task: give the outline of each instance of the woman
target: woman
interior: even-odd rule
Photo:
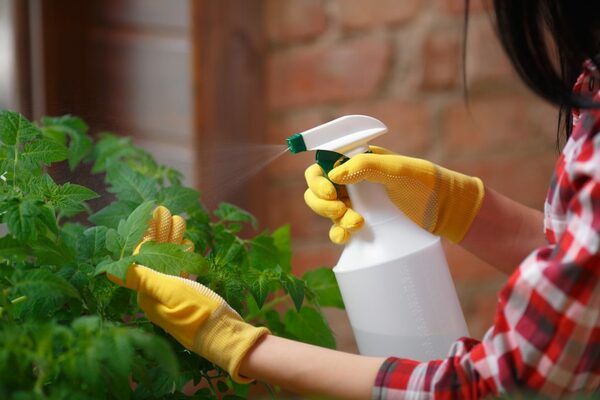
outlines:
[[[392,201],[423,227],[456,243],[512,276],[500,293],[495,322],[481,342],[463,337],[453,345],[446,359],[421,362],[392,357],[386,359],[348,354],[274,337],[265,329],[247,325],[219,296],[200,284],[180,278],[166,276],[135,264],[128,271],[126,286],[139,291],[139,303],[151,320],[165,329],[188,348],[226,369],[239,382],[259,379],[297,392],[344,398],[476,398],[525,390],[557,397],[572,392],[594,393],[600,384],[600,290],[597,279],[600,274],[600,86],[600,3],[587,1],[535,0],[494,0],[493,5],[498,33],[505,49],[522,80],[537,94],[562,108],[568,140],[558,160],[543,214],[521,205],[485,187],[479,179],[441,168],[428,162],[395,155],[381,149],[352,159],[328,174],[333,181],[344,184],[366,179],[384,184]],[[313,210],[335,220],[329,237],[336,242],[343,242],[362,224],[362,218],[337,198],[330,182],[313,166],[306,171],[309,189],[304,197]],[[185,225],[162,208],[156,211],[150,239],[180,241]],[[400,179],[422,191],[408,191],[397,184]]]

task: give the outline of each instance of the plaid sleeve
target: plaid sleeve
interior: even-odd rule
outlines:
[[[529,391],[555,397],[578,391],[589,393],[596,391],[600,384],[600,325],[598,315],[600,311],[600,289],[597,284],[600,266],[600,133],[587,136],[577,153],[567,164],[560,190],[564,200],[566,228],[555,244],[537,249],[524,260],[500,293],[494,323],[481,342],[463,338],[453,345],[446,359],[420,362],[397,358],[388,358],[380,369],[372,392],[375,399],[473,399],[493,395]]]

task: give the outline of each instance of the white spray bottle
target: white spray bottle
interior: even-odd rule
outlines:
[[[363,182],[346,186],[353,208],[365,218],[364,227],[354,234],[346,245],[337,264],[333,270],[339,285],[352,328],[361,354],[372,356],[394,356],[419,360],[439,359],[446,356],[451,344],[459,337],[468,336],[467,328],[439,238],[422,229],[402,213],[389,199],[383,186],[375,183]],[[334,120],[288,138],[288,148],[293,153],[317,149],[316,161],[327,173],[343,157],[349,157],[369,151],[368,144],[371,140],[387,132],[387,127],[377,119],[361,115],[349,115]]]

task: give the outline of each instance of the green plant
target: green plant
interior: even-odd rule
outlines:
[[[181,389],[191,381],[201,386],[193,398],[232,398],[247,396],[249,386],[235,384],[218,368],[185,349],[145,318],[138,308],[134,293],[113,284],[101,273],[107,271],[122,277],[130,263],[137,262],[170,274],[188,273],[220,294],[249,322],[268,326],[275,334],[323,346],[335,347],[334,338],[320,311],[321,306],[343,307],[332,272],[325,268],[309,272],[301,279],[291,274],[291,251],[289,226],[284,226],[273,232],[261,232],[250,238],[241,238],[238,233],[247,225],[257,228],[258,224],[253,216],[231,204],[222,204],[210,214],[200,202],[198,192],[182,185],[180,172],[157,164],[150,155],[133,145],[129,139],[103,132],[95,143],[87,133],[88,127],[81,119],[70,116],[44,118],[38,126],[14,111],[0,111],[0,273],[0,399],[53,398],[186,398]],[[175,214],[183,214],[188,220],[187,237],[195,243],[195,253],[188,253],[179,245],[150,243],[133,257],[132,250],[143,234],[152,209],[159,204],[165,205]],[[67,164],[71,171],[89,164],[93,174],[103,174],[110,202],[94,213],[87,201],[98,202],[98,194],[83,185],[56,182],[48,172],[56,163]]]

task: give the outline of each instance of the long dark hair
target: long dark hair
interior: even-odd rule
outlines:
[[[563,121],[567,137],[571,134],[570,109],[575,108],[600,108],[600,103],[595,103],[590,98],[575,94],[572,89],[581,71],[584,61],[589,59],[600,69],[600,0],[493,0],[494,18],[498,36],[503,47],[519,76],[533,92],[550,102],[560,107],[559,128]],[[465,0],[465,25],[468,19],[468,11],[470,0]]]

